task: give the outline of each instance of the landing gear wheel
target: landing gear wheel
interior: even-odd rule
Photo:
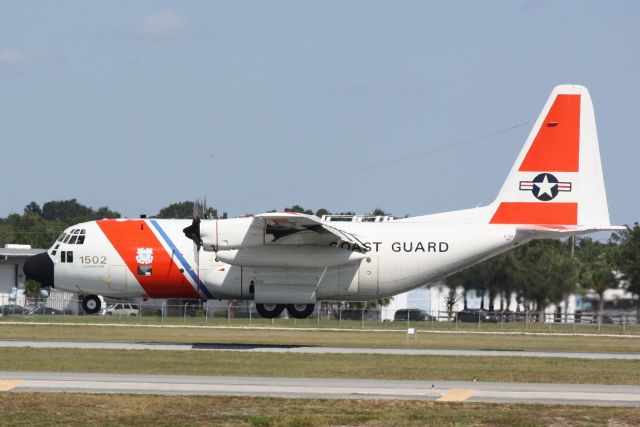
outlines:
[[[83,310],[88,314],[95,314],[99,312],[101,308],[101,302],[100,298],[96,295],[88,295],[83,298],[82,304]]]
[[[261,316],[265,318],[272,319],[278,317],[283,311],[285,307],[284,304],[256,304],[256,309]]]
[[[286,306],[288,313],[290,316],[298,319],[302,319],[306,318],[312,314],[315,308],[315,304],[287,304]]]

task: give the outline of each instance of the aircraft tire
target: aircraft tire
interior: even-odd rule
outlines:
[[[90,314],[95,314],[99,312],[101,308],[101,302],[100,298],[96,295],[88,295],[84,297],[82,302],[82,306],[85,313]]]
[[[283,311],[285,307],[284,304],[256,304],[256,309],[260,315],[265,318],[272,319],[278,317]]]
[[[316,304],[287,304],[286,306],[289,316],[299,319],[303,319],[309,317],[313,312]]]

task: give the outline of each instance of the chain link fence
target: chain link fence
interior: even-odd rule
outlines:
[[[596,312],[555,313],[467,310],[458,312],[438,311],[428,311],[417,309],[399,309],[355,307],[342,303],[318,303],[312,315],[305,319],[290,318],[286,310],[276,319],[267,319],[260,317],[253,302],[219,301],[205,303],[195,300],[158,302],[154,300],[139,302],[114,301],[105,303],[98,314],[91,315],[83,313],[81,300],[76,298],[50,298],[43,299],[0,299],[0,316],[5,319],[44,320],[49,321],[162,324],[212,325],[299,327],[320,328],[402,330],[413,328],[420,330],[458,330],[588,332],[610,331],[640,333],[640,307],[636,306],[626,310],[606,311],[600,317]]]

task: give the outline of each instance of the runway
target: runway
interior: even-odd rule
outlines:
[[[640,386],[618,386],[604,385],[458,382],[448,381],[412,381],[333,379],[244,377],[173,376],[155,375],[129,375],[77,373],[0,372],[0,390],[15,392],[68,392],[91,393],[123,393],[177,395],[217,395],[300,398],[402,399],[440,401],[469,402],[570,404],[604,406],[640,406]]]
[[[425,349],[403,348],[372,348],[350,347],[311,346],[289,345],[205,343],[184,344],[180,343],[137,343],[115,342],[99,342],[23,340],[0,340],[0,348],[31,348],[52,349],[56,348],[71,349],[118,350],[195,351],[227,351],[250,352],[287,353],[318,354],[371,354],[394,355],[435,356],[507,357],[563,358],[609,360],[640,360],[640,353],[568,352],[536,351],[497,350]]]

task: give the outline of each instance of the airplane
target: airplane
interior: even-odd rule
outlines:
[[[453,273],[536,239],[561,238],[593,232],[625,229],[610,224],[592,101],[587,88],[576,85],[561,85],[554,88],[494,202],[484,207],[384,221],[333,221],[299,213],[265,213],[249,217],[225,219],[203,219],[201,205],[192,220],[166,219],[107,219],[81,223],[67,228],[47,252],[30,257],[23,266],[26,276],[48,286],[85,295],[82,303],[85,313],[97,313],[101,307],[100,295],[112,298],[168,298],[253,300],[261,317],[276,318],[286,309],[291,318],[305,318],[312,314],[318,301],[368,301],[396,295],[440,280]]]

